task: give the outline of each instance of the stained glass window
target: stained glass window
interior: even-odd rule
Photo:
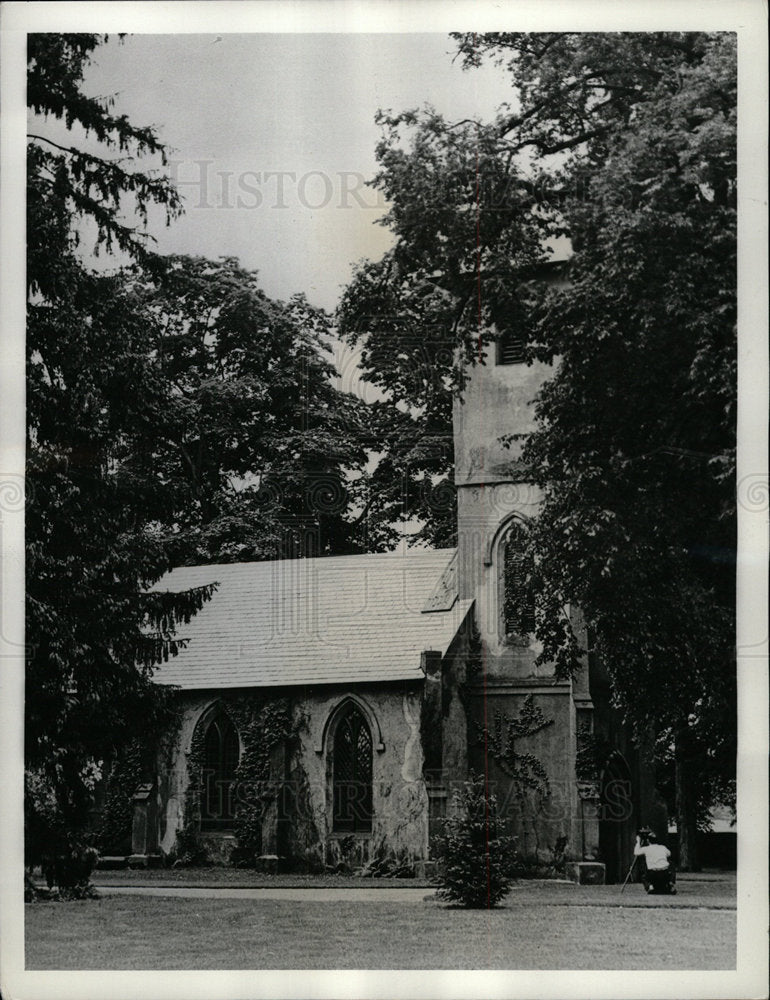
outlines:
[[[526,582],[531,573],[531,563],[523,552],[523,530],[515,523],[509,531],[503,545],[503,625],[505,634],[528,635],[535,631],[535,610],[533,596],[527,591]]]
[[[372,736],[363,714],[355,705],[350,705],[339,720],[335,730],[333,753],[333,826],[335,831],[370,832],[372,825]]]
[[[203,777],[201,803],[201,830],[228,829],[232,827],[235,813],[235,796],[234,791],[235,775],[240,753],[238,736],[232,723],[226,714],[220,713],[213,718],[206,731],[204,743]]]

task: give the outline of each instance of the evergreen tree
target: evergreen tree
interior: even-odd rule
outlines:
[[[495,796],[488,792],[484,778],[472,775],[462,788],[454,790],[450,814],[444,822],[444,829],[436,844],[439,869],[437,897],[469,908],[493,908],[509,892],[515,868],[516,856],[514,838],[501,834]]]
[[[211,594],[211,586],[173,595],[152,593],[149,588],[171,566],[162,524],[169,507],[159,480],[139,474],[130,457],[166,402],[151,376],[144,324],[118,278],[91,273],[79,253],[79,225],[87,219],[96,227],[98,244],[144,256],[147,249],[139,231],[122,217],[126,199],[141,222],[153,202],[165,207],[172,218],[180,206],[175,190],[165,178],[123,166],[132,156],[163,155],[163,148],[152,129],[135,128],[125,117],[112,116],[108,102],[87,98],[80,90],[85,67],[100,39],[95,35],[30,35],[28,41],[28,93],[30,109],[36,113],[28,143],[27,500],[26,538],[27,648],[25,723],[28,864],[39,862],[46,852],[59,880],[68,880],[67,864],[79,866],[84,857],[81,839],[93,788],[103,762],[144,722],[153,723],[165,710],[160,694],[150,681],[152,665],[176,652],[175,625],[194,614]],[[46,121],[52,118],[96,136],[105,152],[100,156],[55,142],[44,136]],[[111,150],[125,155],[108,159]]]
[[[178,652],[177,626],[199,610],[217,583],[173,595],[152,588],[173,565],[342,553],[384,547],[396,533],[385,521],[368,526],[364,404],[334,387],[334,371],[325,353],[328,318],[299,296],[285,303],[269,300],[255,278],[233,259],[163,258],[153,253],[142,227],[154,203],[172,219],[181,210],[177,192],[161,172],[127,167],[147,156],[165,163],[165,151],[154,131],[112,114],[110,101],[87,98],[82,89],[84,71],[101,38],[94,35],[32,35],[29,42],[28,89],[32,119],[28,150],[28,278],[27,371],[28,429],[26,746],[28,863],[50,856],[84,857],[82,837],[95,783],[127,742],[139,738],[149,748],[143,764],[151,770],[151,743],[173,715],[168,696],[151,681],[153,666]],[[96,232],[96,249],[132,256],[134,264],[105,275],[91,269],[81,233]],[[74,144],[65,145],[45,135],[51,117],[70,128]],[[99,140],[100,156],[74,145],[80,131]]]

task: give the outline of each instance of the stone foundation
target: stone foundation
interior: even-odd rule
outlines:
[[[601,885],[605,884],[605,865],[597,862],[568,862],[566,866],[566,874],[569,879],[579,885]]]

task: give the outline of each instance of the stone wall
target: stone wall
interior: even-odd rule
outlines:
[[[575,756],[574,707],[569,683],[538,684],[519,681],[499,682],[485,685],[480,681],[469,691],[472,736],[469,748],[470,766],[478,773],[484,773],[486,751],[490,786],[497,798],[499,814],[509,832],[517,838],[517,850],[524,859],[548,863],[559,838],[566,838],[568,857],[582,859],[584,846],[574,762]],[[508,723],[521,724],[528,712],[547,723],[537,731],[511,739]],[[541,767],[546,780],[542,781],[537,765]],[[525,780],[515,780],[518,772]],[[511,750],[516,757],[507,757]]]
[[[478,635],[478,664],[467,690],[469,766],[478,773],[487,773],[509,832],[516,836],[520,855],[543,863],[552,859],[555,846],[566,839],[568,857],[577,860],[595,857],[599,847],[594,789],[579,786],[575,767],[578,717],[590,723],[592,708],[586,669],[574,680],[558,681],[552,664],[536,662],[543,648],[534,635],[507,635],[503,620],[504,587],[502,542],[513,520],[527,521],[536,515],[542,498],[537,487],[526,481],[526,471],[520,467],[521,440],[506,446],[502,440],[506,435],[530,433],[534,427],[533,399],[552,369],[540,363],[496,365],[494,344],[485,348],[484,364],[472,368],[462,399],[456,401],[453,415],[458,513],[458,589],[461,598],[474,597]],[[521,720],[527,715],[550,722],[528,734]],[[563,282],[559,268],[544,273],[544,280]],[[509,723],[516,735],[511,741]]]
[[[178,832],[192,819],[187,794],[190,781],[188,758],[197,723],[217,701],[236,709],[247,698],[262,695],[266,702],[289,699],[293,732],[284,758],[275,762],[273,778],[281,784],[279,802],[267,813],[263,827],[263,852],[276,853],[312,868],[342,865],[354,868],[375,857],[390,855],[416,862],[426,859],[428,851],[428,800],[423,771],[423,752],[420,727],[423,682],[273,690],[268,692],[214,691],[179,694],[182,719],[175,755],[170,765],[158,777],[160,805],[160,845],[163,852],[173,851]],[[329,723],[337,708],[349,698],[357,703],[369,723],[373,742],[373,819],[371,833],[336,833],[332,828]],[[235,841],[231,834],[217,833],[202,837],[218,860],[225,860]]]

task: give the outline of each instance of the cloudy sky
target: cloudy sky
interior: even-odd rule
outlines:
[[[115,112],[127,114],[135,125],[155,124],[162,140],[171,149],[172,171],[186,202],[186,214],[166,229],[159,217],[151,224],[161,252],[237,256],[245,266],[259,270],[266,293],[281,299],[301,290],[313,303],[332,310],[356,260],[365,257],[378,258],[389,245],[388,231],[375,223],[385,210],[380,195],[363,184],[376,172],[375,147],[380,132],[373,119],[379,107],[399,111],[429,103],[453,120],[478,115],[488,119],[501,102],[512,98],[503,70],[492,67],[463,72],[447,34],[252,34],[168,35],[113,37],[97,51],[83,88],[91,95],[115,96]],[[49,135],[55,135],[55,126],[48,122]]]

